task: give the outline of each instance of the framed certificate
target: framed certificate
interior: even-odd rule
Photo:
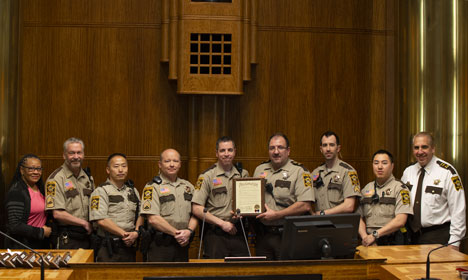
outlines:
[[[235,214],[238,208],[242,216],[255,216],[265,211],[265,198],[264,194],[265,190],[265,179],[261,178],[241,178],[233,180],[233,210]]]

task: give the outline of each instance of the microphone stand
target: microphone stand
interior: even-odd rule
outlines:
[[[207,210],[206,206],[203,210],[204,215],[203,216],[203,217],[201,232],[200,242],[199,246],[198,259],[200,259],[202,243],[203,240],[204,230],[205,223]]]
[[[43,255],[26,245],[19,241],[8,235],[2,231],[0,231],[0,234],[9,239],[20,245],[25,248],[31,251],[40,257],[41,261],[41,265],[40,272],[41,276],[40,277],[41,280],[44,280],[44,273],[45,275],[44,266],[44,262]]]
[[[248,242],[245,231],[243,223],[242,218],[239,217],[239,220],[241,224],[242,229],[244,238],[247,248],[249,255],[249,257],[252,257],[248,243]],[[240,208],[239,210],[238,208],[236,212],[238,216],[240,216],[241,210],[240,212]]]
[[[432,252],[442,248],[446,247],[450,245],[464,240],[468,238],[468,236],[465,237],[460,239],[443,245],[430,250],[427,256],[426,267],[426,278],[421,278],[421,280],[427,279],[430,280],[436,280],[439,278],[430,278],[430,255]]]

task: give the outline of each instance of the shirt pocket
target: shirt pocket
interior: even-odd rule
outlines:
[[[79,192],[76,188],[73,188],[65,191],[65,196],[67,200],[67,204],[70,208],[70,210],[76,210],[82,207],[82,204]]]
[[[443,188],[434,186],[426,186],[425,193],[425,200],[429,206],[434,207],[440,206],[443,203],[441,202],[442,198]]]
[[[227,187],[225,186],[221,186],[217,187],[214,187],[212,190],[213,202],[213,206],[217,208],[223,207],[227,205],[228,203],[228,194]]]
[[[166,217],[172,215],[175,211],[175,197],[173,194],[169,194],[169,195],[160,196],[159,200],[160,202],[160,208],[161,206],[160,214],[162,217]]]
[[[343,187],[342,182],[334,183],[335,182],[330,182],[328,186],[327,195],[328,193],[328,199],[330,203],[334,206],[341,204],[344,200],[342,196],[343,191]]]
[[[275,182],[275,186],[273,190],[275,198],[278,202],[285,205],[289,205],[293,202],[291,198],[291,189],[290,191],[291,185],[291,181],[277,180]]]
[[[393,219],[393,218],[395,215],[395,208],[396,198],[392,197],[381,197],[380,200],[380,209],[381,213],[380,213],[382,217],[387,218]]]
[[[123,202],[124,202],[124,197],[120,195],[109,195],[109,201],[108,212],[111,213],[118,213],[121,207],[119,207],[119,204]]]

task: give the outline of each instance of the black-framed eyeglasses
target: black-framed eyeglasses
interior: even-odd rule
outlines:
[[[24,168],[29,172],[38,171],[38,172],[42,172],[43,170],[43,168],[41,167],[30,167],[23,165],[21,166]]]

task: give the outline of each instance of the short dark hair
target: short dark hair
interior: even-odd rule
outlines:
[[[107,164],[108,166],[110,162],[114,157],[119,156],[123,157],[123,158],[127,159],[126,155],[122,153],[114,153],[110,155],[109,156],[107,159]]]
[[[290,143],[288,137],[284,134],[280,132],[278,132],[270,136],[268,143],[268,147],[270,142],[274,137],[283,137],[285,139],[287,148],[291,147],[290,146]]]
[[[433,147],[434,147],[435,143],[434,136],[429,132],[424,131],[420,132],[414,135],[413,140],[413,146],[414,144],[414,139],[417,137],[425,137],[429,138],[430,146]]]
[[[322,139],[324,136],[328,138],[328,137],[333,136],[335,136],[336,140],[336,144],[339,145],[340,145],[340,141],[338,136],[335,132],[331,131],[327,131],[323,133],[320,138],[320,145],[322,145]]]
[[[223,142],[232,142],[235,149],[235,146],[236,148],[234,140],[231,137],[227,136],[222,136],[218,138],[216,142],[216,150],[217,152],[219,148],[219,144]]]
[[[375,156],[379,154],[386,154],[389,158],[392,164],[394,161],[393,156],[389,151],[382,149],[381,149],[377,151],[373,154],[372,159],[373,161],[375,157]]]

